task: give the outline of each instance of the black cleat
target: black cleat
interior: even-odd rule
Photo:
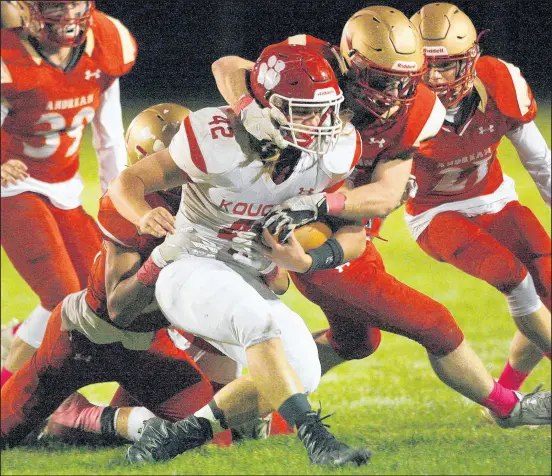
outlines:
[[[126,459],[128,463],[133,464],[147,462],[167,461],[184,452],[202,445],[213,437],[211,423],[206,419],[196,417],[192,415],[175,423],[156,417],[149,420],[145,423],[143,431],[139,441],[135,442],[127,451]]]
[[[298,429],[298,437],[303,443],[307,451],[311,464],[342,466],[349,463],[353,463],[359,466],[367,464],[371,456],[371,451],[367,448],[352,448],[336,439],[327,429],[328,425],[325,425],[322,421],[332,415],[320,418],[320,409],[317,413],[309,411],[307,419]]]

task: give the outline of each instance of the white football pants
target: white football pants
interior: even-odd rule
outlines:
[[[210,258],[187,256],[169,265],[162,270],[156,285],[156,298],[161,310],[172,325],[202,338],[237,362],[247,367],[246,348],[270,339],[279,337],[282,341],[286,358],[300,379],[307,394],[312,393],[320,383],[321,371],[316,345],[306,325],[300,316],[287,307],[263,283],[251,276],[239,273],[223,262]]]

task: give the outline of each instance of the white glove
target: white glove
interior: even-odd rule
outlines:
[[[328,210],[325,193],[317,193],[309,195],[300,195],[292,197],[281,204],[273,208],[262,221],[262,225],[263,229],[267,229],[271,235],[278,234],[278,242],[285,243],[294,229],[327,216]]]
[[[275,124],[286,125],[287,120],[284,114],[278,109],[274,107],[268,108],[261,108],[254,100],[242,109],[240,115],[242,123],[247,131],[259,141],[266,140],[272,142],[278,147],[282,149],[286,148],[288,143],[283,137]]]
[[[410,174],[409,178],[405,187],[403,194],[399,203],[395,209],[399,208],[406,203],[409,198],[414,198],[416,195],[418,190],[418,186],[416,181],[416,177],[414,175]]]
[[[405,189],[406,199],[410,198],[414,198],[416,196],[418,189],[418,187],[415,176],[411,174],[409,177],[407,184]]]
[[[151,258],[156,265],[160,268],[162,268],[186,255],[192,254],[193,246],[191,236],[193,229],[183,228],[172,234],[168,234],[163,242],[154,249],[151,254]]]
[[[238,231],[232,239],[231,242],[231,255],[234,260],[242,264],[258,270],[263,270],[270,264],[269,260],[264,258],[262,252],[262,246],[260,243],[259,235],[257,231]]]

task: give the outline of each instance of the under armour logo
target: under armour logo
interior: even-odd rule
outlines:
[[[383,148],[384,145],[386,141],[384,138],[382,138],[379,140],[375,140],[374,137],[371,137],[370,140],[370,144],[378,144],[379,148]]]
[[[90,81],[91,77],[96,77],[94,78],[99,79],[101,71],[99,70],[101,69],[98,69],[94,72],[89,71],[91,70],[86,70],[85,73],[85,79]]]
[[[84,355],[79,353],[76,353],[74,357],[74,360],[81,360],[87,362],[85,363],[90,363],[91,359],[92,361],[92,356],[88,355]]]
[[[336,267],[339,273],[343,273],[346,266],[350,266],[350,262],[347,262],[342,265]]]
[[[303,194],[308,195],[313,193],[314,192],[314,188],[305,189],[302,187],[300,187],[299,191],[299,195]]]
[[[487,129],[483,127],[479,127],[479,134],[481,135],[485,133],[486,132],[491,132],[491,134],[494,130],[494,125],[491,124]]]

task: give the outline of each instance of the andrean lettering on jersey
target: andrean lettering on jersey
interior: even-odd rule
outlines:
[[[461,158],[449,161],[445,163],[439,163],[438,168],[448,167],[483,159],[488,159],[491,155],[491,148],[487,148],[483,151],[477,152],[476,154],[472,154]]]
[[[64,99],[52,101],[48,101],[47,105],[46,110],[60,110],[69,109],[82,106],[87,105],[92,103],[94,99],[94,94],[90,94],[87,96],[82,96],[68,99]]]

